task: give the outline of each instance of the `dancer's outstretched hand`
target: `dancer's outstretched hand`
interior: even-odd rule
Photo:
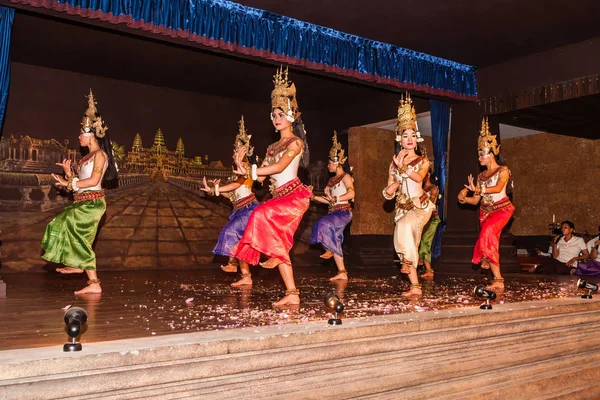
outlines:
[[[233,172],[235,174],[242,176],[246,176],[247,174],[247,169],[241,164],[236,164],[236,168],[237,167]]]
[[[204,175],[202,182],[203,187],[199,188],[203,191],[210,193],[211,191],[211,190],[208,186],[208,184],[205,176]]]
[[[393,156],[393,161],[397,168],[401,168],[403,166],[404,160],[408,153],[407,151],[403,149],[398,154]]]
[[[464,185],[465,187],[466,188],[471,191],[475,191],[476,187],[475,189],[474,179],[472,174],[471,173],[468,177],[468,185]]]
[[[63,178],[55,174],[51,174],[52,176],[56,181],[55,185],[57,186],[61,186],[66,187],[68,184],[68,182]]]
[[[55,164],[62,167],[65,174],[65,175],[69,176],[72,174],[71,167],[72,160],[68,159],[63,159],[62,163],[57,163]]]
[[[248,150],[247,147],[242,147],[236,151],[234,158],[236,166],[236,168],[233,172],[236,174],[245,176],[246,174],[247,176],[247,170],[245,166],[243,164],[243,160]]]

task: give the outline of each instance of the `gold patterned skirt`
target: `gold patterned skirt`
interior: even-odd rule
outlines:
[[[419,257],[418,250],[424,226],[428,222],[435,207],[426,195],[419,197],[414,197],[411,199],[414,206],[409,209],[397,208],[396,211],[394,237],[394,246],[402,264],[410,267],[417,268]]]

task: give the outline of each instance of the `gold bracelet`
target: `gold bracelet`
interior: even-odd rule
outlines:
[[[395,193],[391,194],[392,195],[387,194],[387,189],[389,186],[382,190],[382,194],[385,199],[388,200],[392,200],[396,195]]]

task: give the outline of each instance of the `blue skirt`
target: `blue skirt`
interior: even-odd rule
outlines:
[[[231,251],[236,244],[240,241],[244,232],[249,219],[253,211],[260,204],[255,200],[249,204],[239,209],[233,211],[230,216],[229,220],[220,233],[216,246],[213,250],[213,254],[228,256],[233,256]]]
[[[352,214],[350,210],[338,210],[332,212],[318,220],[312,229],[311,244],[320,244],[326,249],[341,257],[343,257],[342,247],[344,236],[343,236],[345,228],[352,221]]]

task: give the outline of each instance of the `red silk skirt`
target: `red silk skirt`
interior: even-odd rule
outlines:
[[[502,230],[509,221],[515,209],[515,208],[507,197],[496,202],[492,205],[481,205],[479,219],[481,228],[478,239],[475,246],[472,260],[473,264],[479,264],[484,257],[492,266],[499,266],[499,243]]]
[[[273,198],[258,206],[251,215],[241,240],[233,249],[232,253],[235,258],[245,261],[252,265],[259,264],[260,252],[271,258],[276,258],[287,265],[291,265],[289,254],[294,242],[293,237],[299,225],[304,214],[308,209],[312,192],[296,178],[276,189]]]

